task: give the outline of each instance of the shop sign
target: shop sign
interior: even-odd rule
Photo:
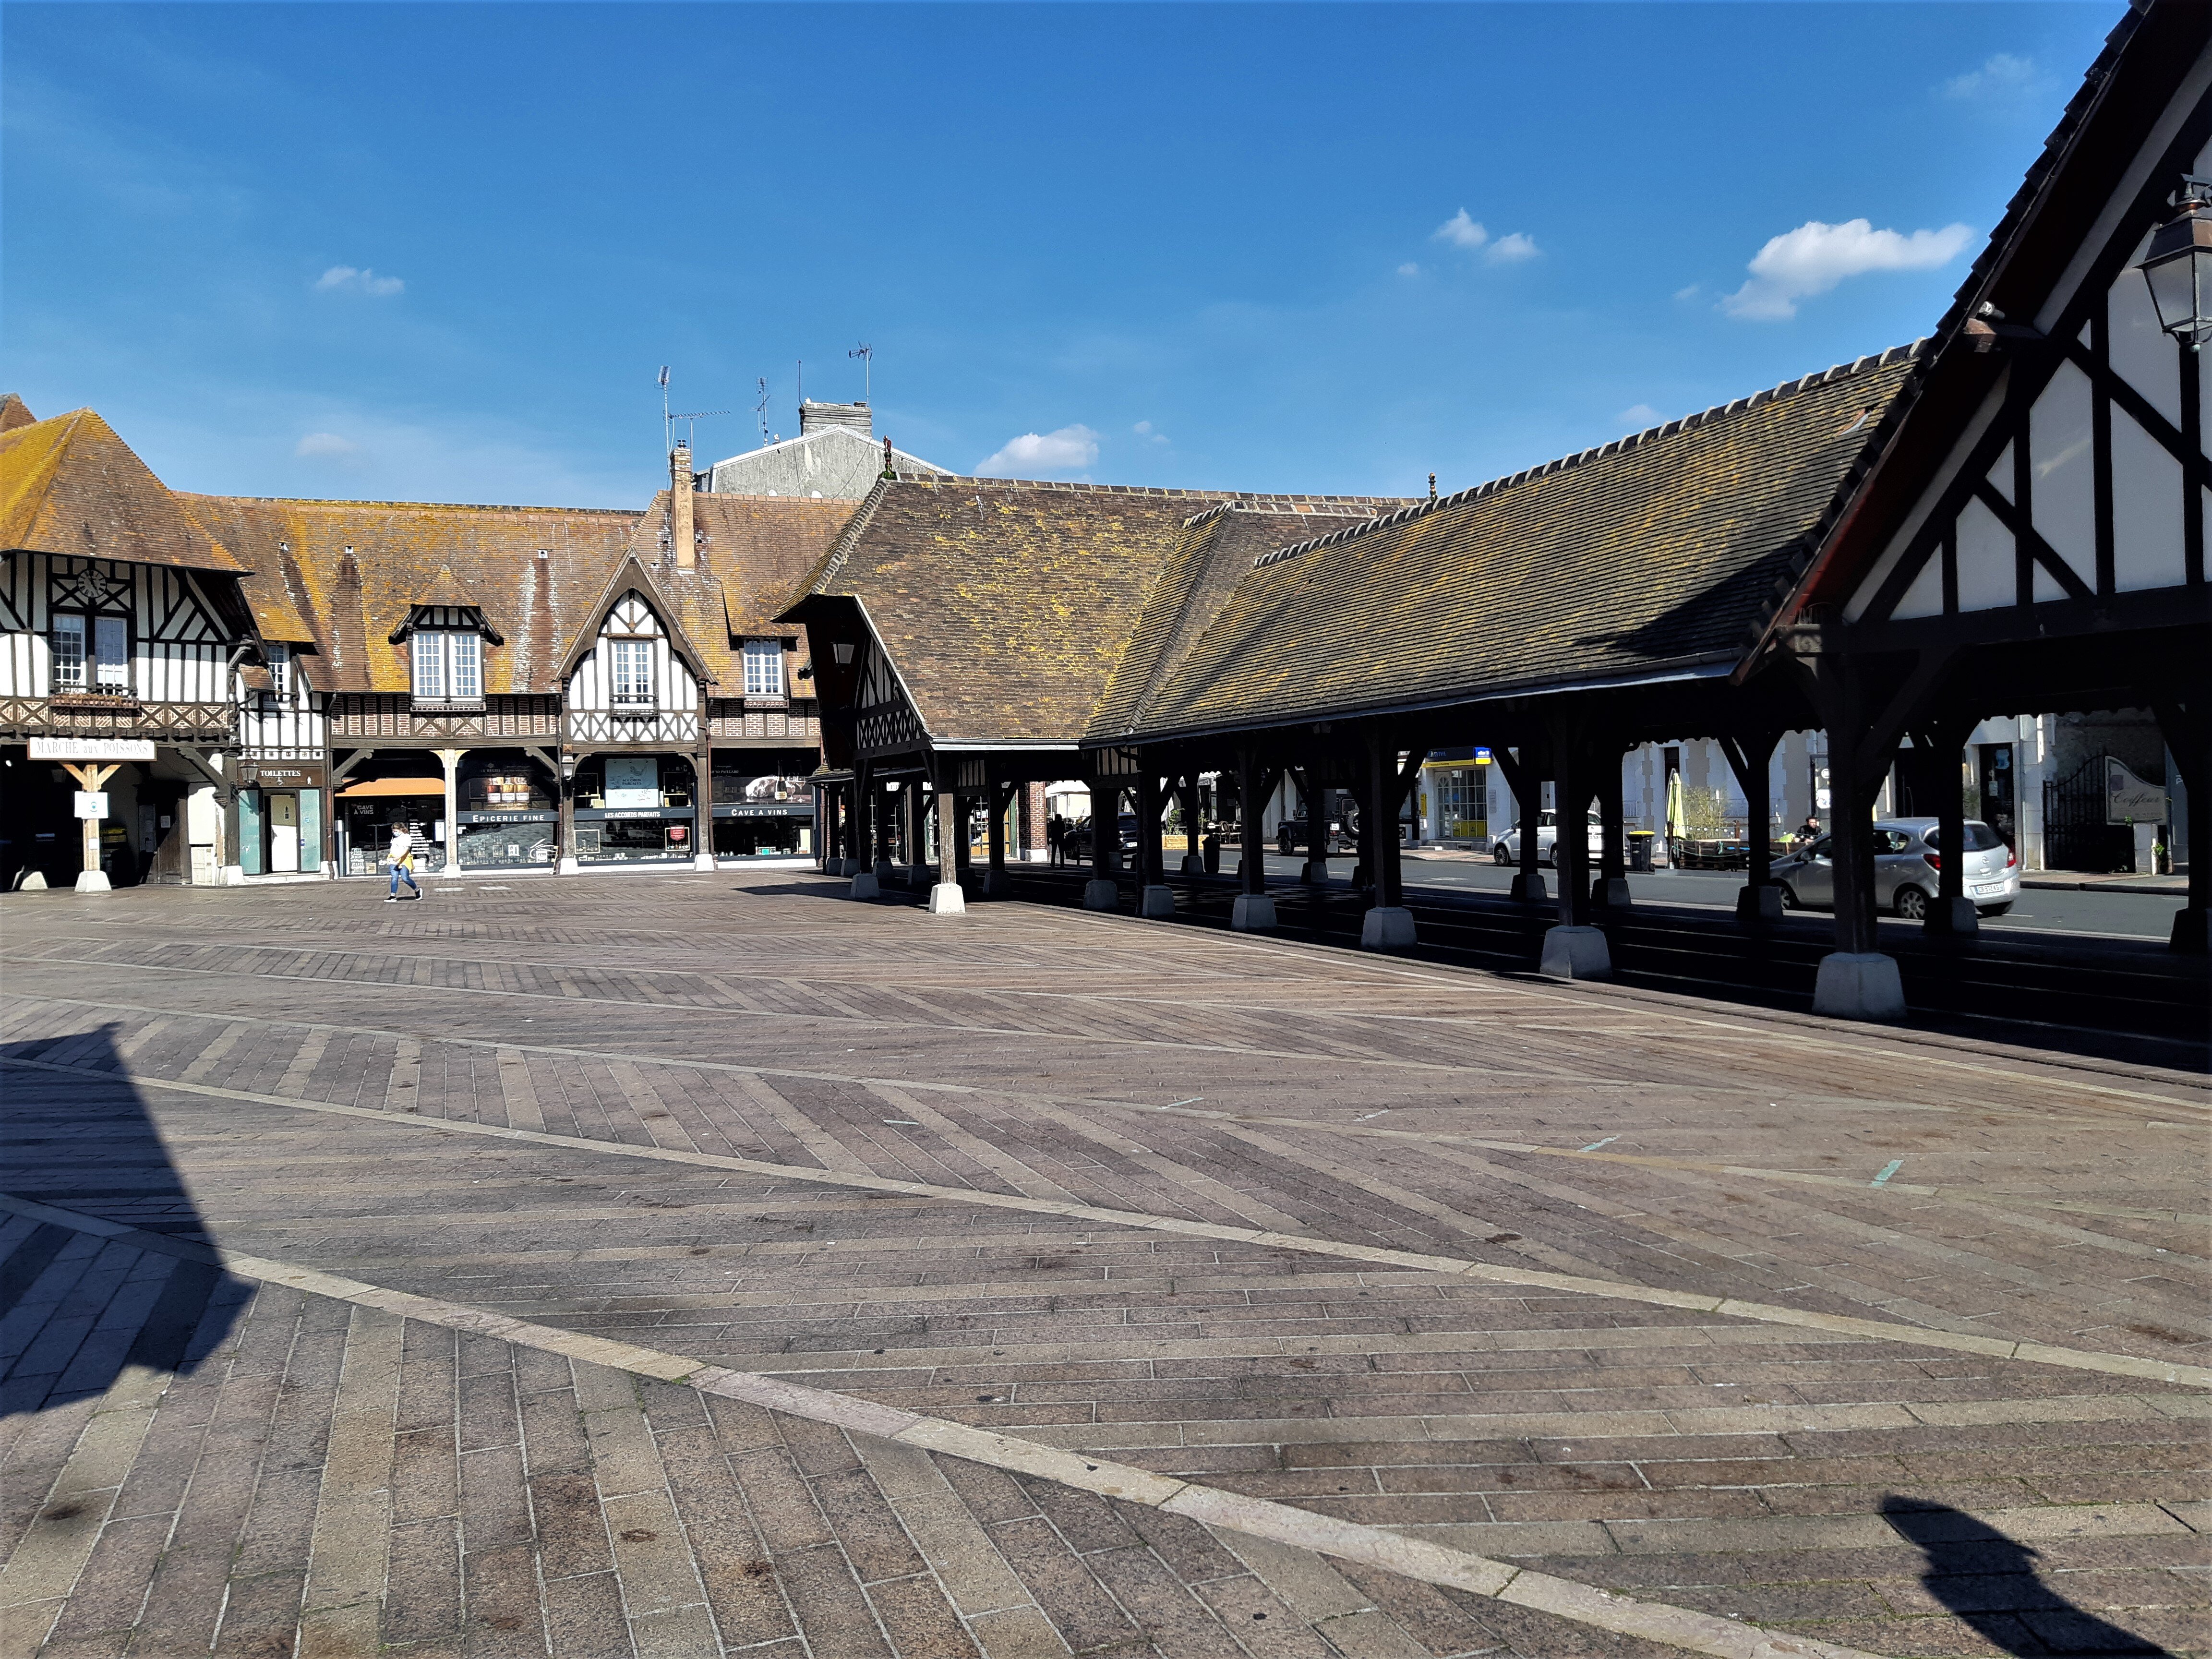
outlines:
[[[74,793],[75,817],[80,819],[95,820],[103,819],[108,816],[108,793],[104,791],[93,792],[78,791]]]
[[[713,816],[718,818],[756,817],[760,818],[796,818],[811,819],[814,815],[814,808],[811,802],[757,803],[717,805],[713,809]]]
[[[2106,823],[2111,824],[2141,823],[2164,823],[2166,819],[2167,801],[2165,784],[2148,782],[2138,776],[2120,759],[2106,757]]]
[[[34,761],[75,762],[150,762],[155,759],[155,743],[148,739],[107,739],[32,737],[28,741],[28,758]]]
[[[326,784],[324,765],[312,763],[245,761],[240,763],[239,779],[242,786],[278,790],[295,789],[320,789]]]
[[[557,814],[551,811],[463,811],[459,814],[459,821],[465,824],[493,824],[512,823],[557,823]]]
[[[658,807],[661,803],[659,762],[656,757],[611,756],[603,757],[604,798],[610,808]]]

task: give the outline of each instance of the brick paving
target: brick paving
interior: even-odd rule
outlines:
[[[1375,1529],[1796,1641],[1891,1655],[2211,1650],[2203,1079],[1990,1042],[1869,1029],[1007,903],[951,920],[838,899],[818,878],[753,874],[460,884],[410,910],[355,885],[12,897],[3,903],[9,1142],[0,1231],[0,1652],[1057,1654],[1650,1654],[1725,1650],[1653,1626],[1633,1635],[1326,1550],[1328,1525]],[[1314,1549],[554,1351],[560,1332],[1105,1459],[1310,1516]],[[250,1258],[523,1322],[504,1336],[445,1327],[244,1270]]]

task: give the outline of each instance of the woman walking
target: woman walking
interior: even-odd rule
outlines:
[[[392,837],[387,855],[391,868],[391,884],[386,902],[398,902],[399,884],[404,879],[414,900],[420,900],[423,896],[412,874],[413,838],[404,819],[395,817],[392,822]]]

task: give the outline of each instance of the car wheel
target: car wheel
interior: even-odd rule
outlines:
[[[1494,845],[1492,854],[1494,862],[1499,866],[1510,866],[1513,861],[1511,853],[1504,842],[1501,842]]]
[[[1778,884],[1780,890],[1782,902],[1785,910],[1799,910],[1804,908],[1791,887],[1786,883]]]
[[[1543,851],[1540,854],[1540,864],[1545,868],[1557,868],[1556,848]]]
[[[2001,903],[1981,908],[1980,914],[1987,917],[2001,917],[2008,913],[2013,907],[2011,901]]]
[[[1924,920],[1928,911],[1928,898],[1923,890],[1910,884],[1899,887],[1893,900],[1894,913],[1900,918],[1910,921]]]

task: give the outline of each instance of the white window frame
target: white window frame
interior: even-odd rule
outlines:
[[[745,696],[779,697],[785,696],[781,641],[775,640],[748,640],[743,646],[743,680]]]
[[[410,635],[413,700],[422,702],[474,703],[483,701],[481,635],[474,630],[445,630],[417,629]]]
[[[289,647],[286,644],[270,642],[264,645],[264,653],[272,694],[279,697],[289,697],[291,689],[291,658]]]
[[[82,692],[87,690],[89,623],[82,614],[56,611],[51,615],[48,637],[50,690],[55,692],[71,691]]]
[[[96,615],[92,618],[93,650],[95,690],[103,694],[127,696],[131,691],[131,632],[129,617]]]
[[[607,692],[611,708],[653,707],[654,702],[653,640],[647,638],[612,638],[608,641]]]

